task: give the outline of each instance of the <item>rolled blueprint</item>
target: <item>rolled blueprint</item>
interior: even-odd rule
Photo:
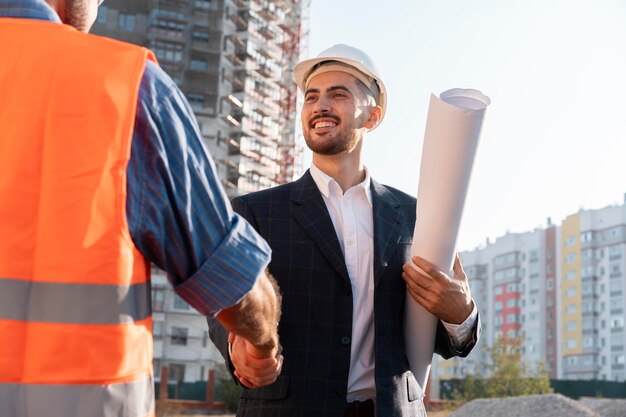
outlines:
[[[477,90],[465,89],[452,89],[442,93],[440,98],[431,95],[423,145],[418,188],[417,207],[417,215],[411,251],[412,256],[419,256],[427,260],[446,273],[451,273],[456,250],[457,237],[474,159],[482,125],[485,110],[491,100]],[[406,297],[404,326],[406,349],[411,369],[418,383],[425,391],[434,349],[437,323],[437,319],[418,303],[407,293]]]

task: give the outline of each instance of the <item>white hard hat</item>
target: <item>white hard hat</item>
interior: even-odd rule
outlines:
[[[323,51],[315,58],[304,60],[296,64],[294,68],[294,76],[297,85],[304,94],[308,80],[313,72],[327,61],[335,61],[356,69],[360,73],[364,75],[366,79],[371,79],[377,87],[378,92],[372,91],[377,98],[377,103],[382,109],[380,121],[384,118],[387,102],[387,94],[383,78],[381,73],[369,56],[361,50],[344,44],[337,44]],[[364,77],[357,76],[362,82]],[[352,74],[356,76],[352,71],[345,71]],[[341,70],[339,65],[336,70]],[[366,81],[366,86],[371,88]]]

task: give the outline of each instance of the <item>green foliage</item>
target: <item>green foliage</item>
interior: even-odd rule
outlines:
[[[453,397],[458,400],[469,401],[476,398],[485,398],[519,396],[549,393],[553,392],[547,371],[541,363],[536,364],[535,371],[527,362],[523,360],[521,347],[523,339],[504,339],[500,338],[493,346],[486,348],[490,358],[490,362],[479,367],[484,371],[475,376],[469,375],[463,380],[460,390],[455,390]]]
[[[236,412],[238,405],[240,396],[241,388],[229,377],[227,378],[223,378],[219,380],[218,385],[219,399],[224,402],[226,409],[231,412]]]

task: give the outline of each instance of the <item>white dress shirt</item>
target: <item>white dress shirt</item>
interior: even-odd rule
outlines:
[[[366,176],[364,181],[343,193],[337,181],[312,164],[310,172],[323,198],[334,226],[344,257],[352,288],[354,313],[352,318],[351,353],[347,392],[347,402],[376,399],[374,348],[374,280],[373,273],[374,239],[373,211],[369,172],[365,168]],[[449,333],[454,346],[461,346],[470,340],[472,328],[477,316],[476,306],[471,314],[461,325],[443,323]]]

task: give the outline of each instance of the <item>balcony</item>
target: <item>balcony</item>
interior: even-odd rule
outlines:
[[[263,26],[256,31],[267,40],[270,41],[274,40],[276,38],[276,34],[267,27],[268,26]]]
[[[241,12],[239,13],[233,13],[228,16],[228,19],[235,23],[235,24],[237,31],[246,31],[248,27],[247,13],[245,12]]]
[[[178,29],[174,29],[164,28],[160,26],[150,25],[148,29],[148,38],[151,40],[162,40],[171,42],[175,42],[183,44],[185,43],[185,35],[184,30]]]
[[[232,63],[233,65],[238,67],[243,65],[245,62],[245,58],[241,59],[243,58],[238,54],[233,53],[226,55],[226,59]]]
[[[266,78],[272,78],[274,75],[273,71],[266,65],[259,65],[257,69],[256,70],[257,73]]]

